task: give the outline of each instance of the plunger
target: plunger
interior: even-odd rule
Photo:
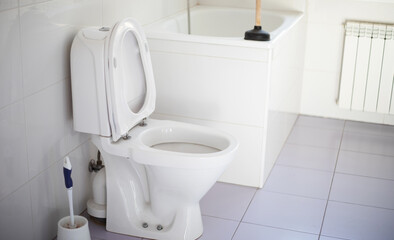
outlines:
[[[245,36],[244,39],[246,40],[265,41],[269,41],[270,39],[270,34],[262,29],[261,24],[261,0],[256,0],[256,9],[255,24],[254,29],[250,30],[245,32]]]

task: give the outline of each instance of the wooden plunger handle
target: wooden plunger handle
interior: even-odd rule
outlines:
[[[256,0],[256,12],[255,21],[256,21],[255,25],[257,26],[261,26],[261,0]]]

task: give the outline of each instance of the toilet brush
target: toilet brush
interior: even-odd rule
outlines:
[[[64,160],[63,169],[64,178],[65,182],[65,185],[67,189],[69,206],[70,214],[70,228],[74,228],[76,227],[74,221],[73,205],[72,192],[73,183],[71,177],[72,168],[70,160],[68,156],[66,156]]]
[[[262,29],[261,24],[261,0],[256,0],[256,7],[255,24],[254,29],[250,30],[245,32],[245,36],[244,39],[246,40],[265,41],[270,41],[270,34]]]

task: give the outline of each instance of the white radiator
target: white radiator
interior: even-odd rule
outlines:
[[[342,108],[353,110],[383,113],[388,114],[394,114],[394,93],[393,89],[394,73],[394,25],[390,25],[358,22],[347,22],[345,28],[345,39],[343,55],[341,78],[339,94],[338,105]]]

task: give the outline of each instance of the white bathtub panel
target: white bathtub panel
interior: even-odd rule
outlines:
[[[258,127],[251,127],[212,121],[208,121],[184,117],[159,114],[155,113],[151,118],[164,119],[185,122],[211,127],[225,131],[237,138],[240,143],[239,148],[234,160],[227,168],[219,180],[219,181],[254,187],[259,187],[261,181],[260,177],[262,169],[263,147],[262,141],[263,137],[263,129]]]
[[[262,106],[266,106],[267,90],[267,78],[268,66],[264,63],[229,59],[187,55],[153,52],[152,55],[153,67],[156,80],[157,94],[156,112],[164,114],[178,115],[200,119],[211,120],[262,127],[265,116],[265,112]]]
[[[267,47],[256,48],[250,47],[234,46],[228,45],[235,42],[228,42],[228,44],[215,44],[211,42],[215,39],[222,41],[227,39],[223,38],[216,38],[193,36],[196,40],[200,40],[202,42],[180,41],[157,39],[148,36],[153,35],[148,33],[147,33],[149,46],[151,51],[166,52],[206,56],[225,58],[240,59],[250,61],[257,61],[268,62],[269,60],[270,49],[268,47],[269,45],[263,42],[262,45]]]
[[[302,81],[304,66],[305,44],[306,18],[303,18],[274,44],[271,75],[270,87],[269,110],[274,111],[292,113],[299,113],[300,108],[302,85]]]
[[[281,151],[297,119],[298,114],[294,113],[269,111],[267,121],[267,131],[266,136],[264,140],[265,146],[264,165],[261,169],[261,180],[260,187],[262,187],[266,181],[275,163],[278,158]]]

